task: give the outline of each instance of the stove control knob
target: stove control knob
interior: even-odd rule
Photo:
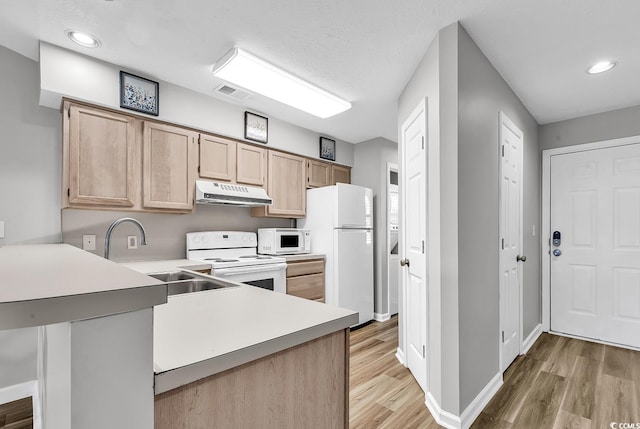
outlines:
[[[208,241],[208,237],[205,235],[206,236],[202,236],[201,240],[203,241],[201,242],[206,242]]]

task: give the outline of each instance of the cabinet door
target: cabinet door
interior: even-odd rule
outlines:
[[[313,160],[308,160],[307,165],[307,187],[312,188],[326,186],[331,185],[331,164],[319,161]]]
[[[266,157],[267,152],[265,149],[258,147],[241,143],[237,143],[237,167],[236,171],[237,175],[236,179],[237,183],[260,186],[265,187]]]
[[[332,184],[341,183],[347,183],[347,184],[351,183],[350,176],[351,168],[337,165],[332,165]]]
[[[199,140],[200,142],[199,148],[200,158],[199,176],[203,178],[232,182],[236,182],[236,142],[226,139],[214,136],[204,134],[200,134]]]
[[[143,201],[144,208],[157,208],[183,210],[188,211],[192,210],[194,201],[195,175],[198,153],[196,149],[198,134],[194,132],[180,128],[167,125],[149,122],[145,122],[143,133]]]
[[[68,192],[69,204],[129,207],[134,205],[137,192],[136,179],[137,169],[135,143],[135,119],[131,117],[81,106],[69,106],[68,148],[69,176],[69,187]]]
[[[273,204],[266,207],[266,214],[284,217],[304,217],[306,210],[306,159],[301,157],[280,152],[268,150],[268,194],[273,200]]]

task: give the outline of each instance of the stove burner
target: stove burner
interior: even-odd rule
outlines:
[[[236,260],[237,259],[233,259],[215,258],[205,258],[203,259],[207,261],[220,262],[235,262]]]

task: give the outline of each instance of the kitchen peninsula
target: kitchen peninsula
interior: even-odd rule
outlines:
[[[170,296],[166,304],[155,307],[154,318],[155,428],[215,427],[252,428],[257,427],[288,428],[310,427],[343,428],[348,426],[348,356],[349,326],[358,321],[356,312],[250,286],[237,284],[233,287],[189,294]],[[129,266],[145,272],[144,262]]]
[[[46,427],[87,428],[109,428],[126,421],[127,426],[141,429],[207,427],[312,427],[343,428],[348,426],[348,354],[349,328],[357,319],[357,313],[311,301],[240,284],[225,288],[167,297],[167,285],[144,274],[67,245],[27,245],[0,247],[0,268],[4,276],[0,291],[0,330],[41,325],[39,353],[43,363],[38,378],[39,391],[33,395],[42,399],[42,420]],[[179,268],[162,262],[132,264],[132,268],[145,272]],[[202,269],[199,265],[186,268]]]

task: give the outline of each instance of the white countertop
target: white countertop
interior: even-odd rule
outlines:
[[[42,245],[9,245],[0,248],[0,329],[11,329],[77,320],[137,310],[166,302],[167,287],[162,282],[67,244],[44,244]]]
[[[359,320],[356,312],[246,285],[237,287],[170,296],[167,304],[154,307],[154,354],[155,394],[161,393],[200,379],[349,327]]]
[[[318,259],[323,259],[323,260],[327,257],[323,254],[317,254],[311,253],[309,254],[287,255],[283,255],[285,258],[287,262],[292,262],[309,260]]]
[[[144,273],[154,273],[165,272],[180,269],[187,269],[197,271],[211,269],[211,264],[203,263],[185,259],[177,259],[175,260],[166,260],[144,261],[134,261],[122,262],[119,264],[129,268]]]

